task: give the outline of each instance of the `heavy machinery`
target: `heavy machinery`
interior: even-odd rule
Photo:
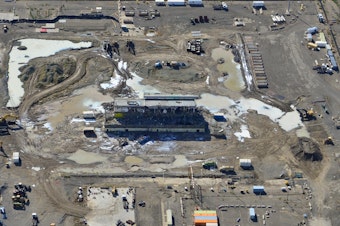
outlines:
[[[332,137],[329,137],[325,139],[324,142],[325,145],[334,145],[334,143]]]
[[[19,118],[17,115],[13,114],[7,114],[1,117],[0,118],[0,134],[9,134],[8,129],[8,125],[11,125],[16,124],[16,120],[20,119]]]
[[[299,113],[302,121],[307,121],[314,120],[316,119],[315,114],[313,109],[308,110],[304,109],[297,109],[297,110]]]

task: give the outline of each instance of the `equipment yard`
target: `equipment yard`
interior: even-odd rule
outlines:
[[[144,226],[201,225],[299,225],[322,226],[340,225],[339,209],[340,197],[339,169],[340,119],[339,47],[340,39],[339,8],[335,1],[230,1],[226,2],[193,0],[119,1],[9,1],[0,1],[0,23],[4,30],[0,35],[0,148],[1,152],[0,165],[0,225],[116,226],[133,225]]]

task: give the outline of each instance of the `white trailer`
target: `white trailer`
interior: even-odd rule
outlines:
[[[185,0],[168,0],[168,6],[185,6],[186,5]]]
[[[245,168],[251,168],[252,166],[251,159],[241,159],[239,160],[240,166],[240,167]]]
[[[19,152],[13,152],[12,160],[15,165],[19,164],[20,162],[20,157]]]

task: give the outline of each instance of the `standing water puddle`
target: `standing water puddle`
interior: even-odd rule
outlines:
[[[89,86],[81,89],[75,90],[71,96],[66,99],[68,100],[61,102],[55,102],[57,110],[55,114],[51,115],[47,120],[54,129],[59,123],[64,121],[65,117],[75,114],[81,115],[83,111],[92,110],[103,112],[103,108],[102,108],[101,104],[105,102],[112,102],[113,98],[107,95],[104,95],[97,90],[96,86]]]
[[[225,62],[217,65],[217,70],[221,72],[221,76],[223,73],[228,73],[227,79],[223,81],[225,87],[233,91],[240,91],[244,89],[245,87],[245,83],[243,79],[239,64],[238,64],[233,61],[233,57],[234,57],[231,51],[228,51],[222,48],[216,48],[212,50],[212,57],[215,61],[219,61],[221,59],[225,60],[223,61]]]

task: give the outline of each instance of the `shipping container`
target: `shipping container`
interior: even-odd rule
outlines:
[[[19,165],[20,163],[20,156],[19,152],[13,152],[12,160],[15,165]]]
[[[260,8],[265,8],[265,6],[264,1],[253,1],[253,5],[252,3],[253,8],[259,9]]]
[[[251,220],[256,220],[256,216],[255,209],[253,208],[249,208],[249,216]]]
[[[171,6],[185,6],[186,5],[185,0],[168,0],[168,5]]]
[[[332,69],[335,71],[339,71],[339,69],[336,61],[333,55],[332,57],[331,55],[330,60],[330,61],[332,65]]]
[[[243,167],[248,168],[252,166],[251,159],[239,159],[240,168],[241,167]]]
[[[171,209],[167,209],[169,210],[166,210],[166,216],[167,222],[167,226],[173,226],[173,218]]]
[[[265,190],[264,186],[253,186],[253,193],[258,194],[265,194]]]
[[[194,6],[192,7],[199,6],[197,7],[202,6],[203,6],[203,1],[201,0],[188,0],[189,7],[190,6]]]

